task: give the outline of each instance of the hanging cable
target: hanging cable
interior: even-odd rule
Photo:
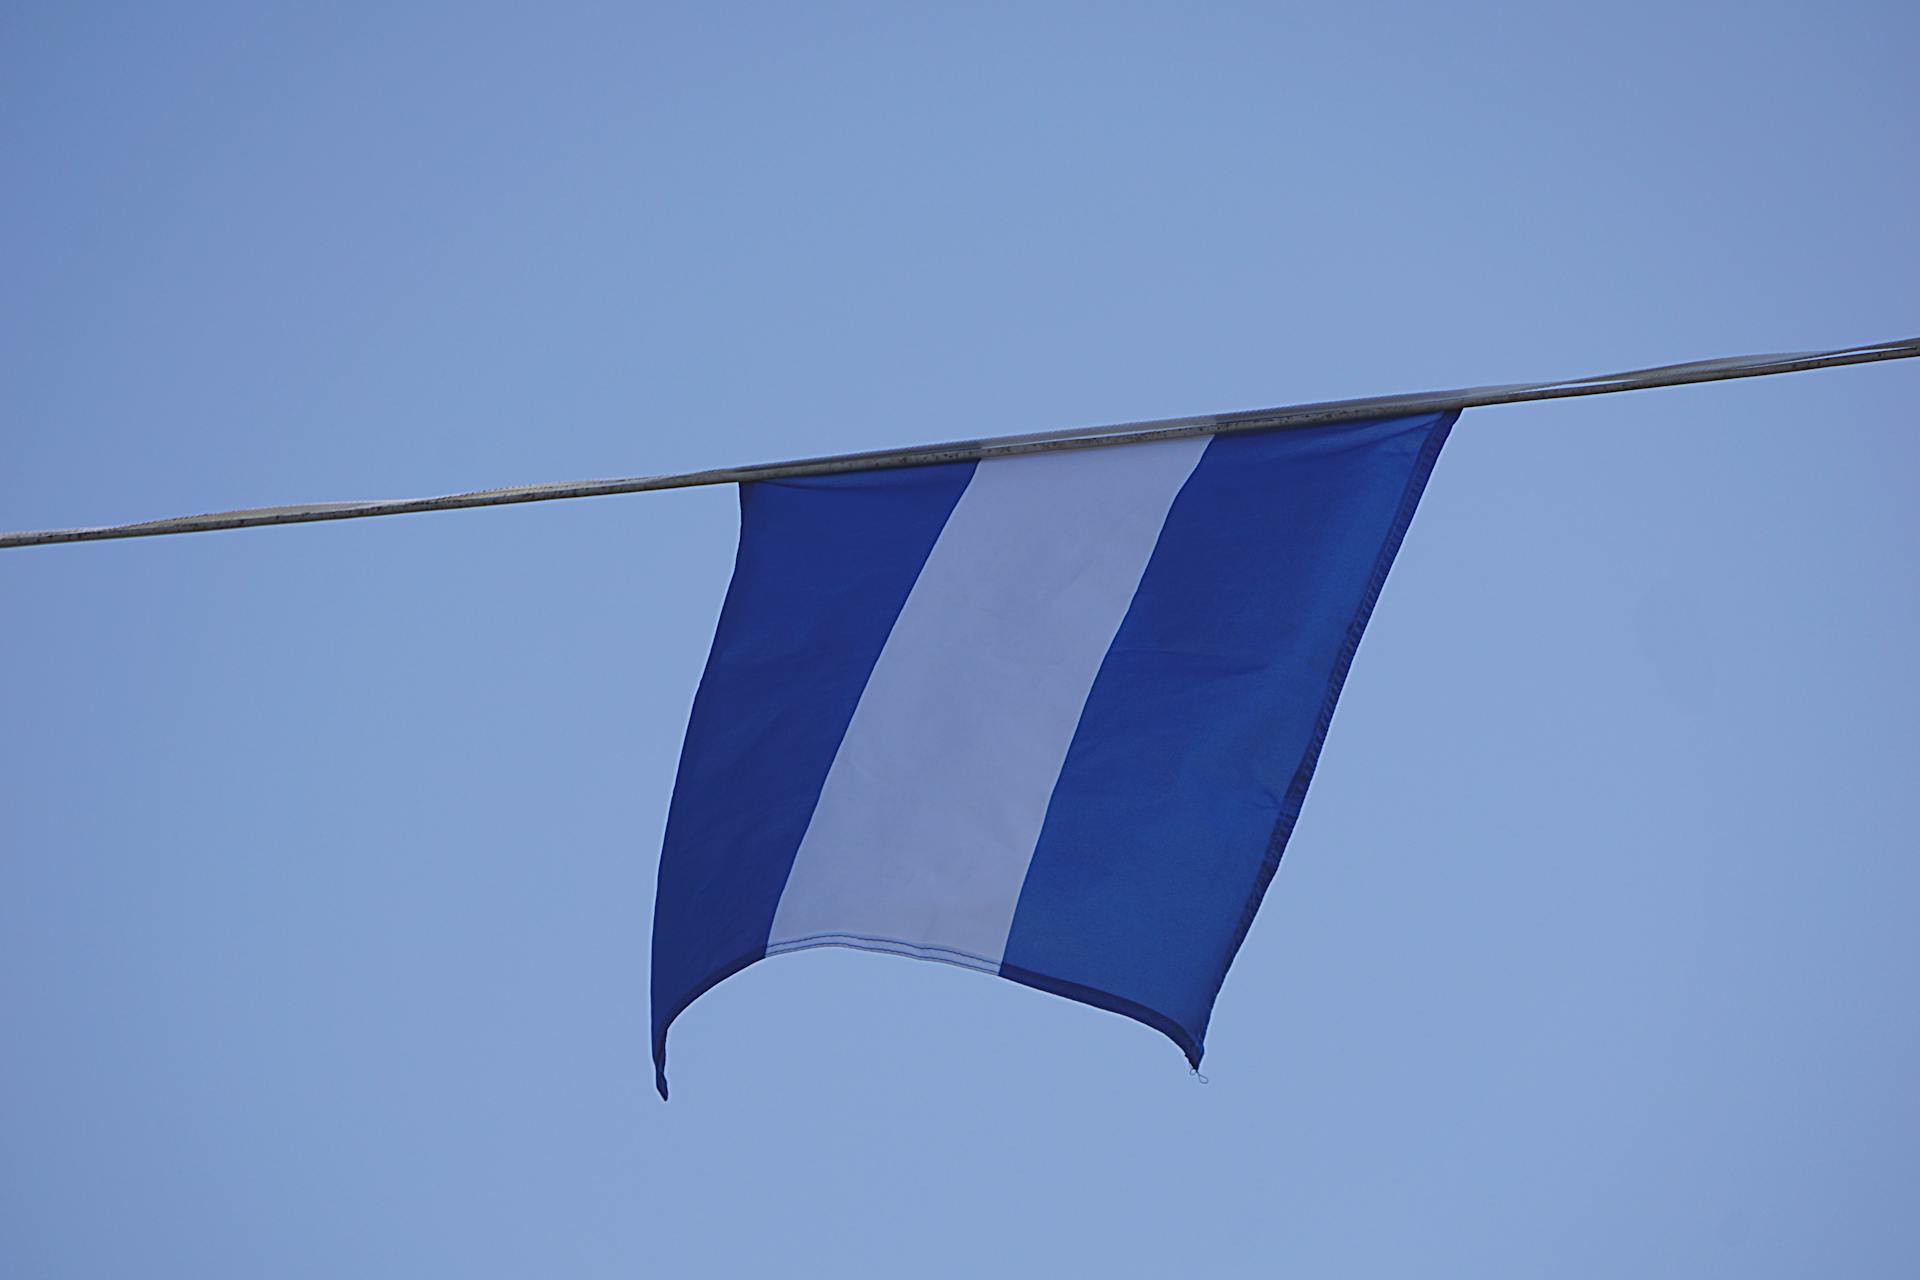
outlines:
[[[1613,393],[1796,372],[1920,356],[1920,338],[1828,350],[1721,358],[1573,379],[1377,397],[972,440],[663,475],[534,485],[410,499],[302,504],[167,518],[137,523],[0,534],[0,548],[118,539],[463,509],[979,460],[1033,453],[1113,446],[1202,435],[1322,426],[1491,405]]]

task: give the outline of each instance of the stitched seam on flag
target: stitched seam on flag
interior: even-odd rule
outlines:
[[[887,939],[863,939],[856,935],[816,935],[812,938],[783,943],[738,957],[716,969],[672,1005],[652,1038],[656,1088],[663,1101],[670,1095],[666,1075],[668,1034],[679,1016],[716,986],[765,958],[803,950],[832,946],[943,964],[973,972],[999,976],[996,963],[958,951],[950,951],[951,956],[932,954],[937,948],[906,949],[916,946]]]
[[[1216,999],[1226,974],[1241,947],[1281,861],[1300,812],[1326,738],[1342,688],[1378,598],[1412,520],[1442,446],[1459,415],[1457,410],[1443,414],[1424,444],[1408,478],[1392,524],[1379,549],[1363,598],[1350,622],[1339,656],[1331,672],[1315,729],[1286,794],[1261,867],[1227,951],[1214,992]]]
[[[813,934],[769,944],[764,954],[770,956],[792,951],[824,946],[835,946],[937,961],[957,966],[994,972],[999,968],[999,962],[964,950],[909,942],[897,939],[836,931]]]
[[[822,934],[770,946],[764,951],[744,955],[720,967],[674,1005],[655,1037],[655,1085],[663,1100],[668,1097],[665,1046],[667,1033],[680,1014],[719,984],[765,958],[810,949],[836,947],[943,964],[967,971],[997,976],[1036,991],[1080,1003],[1135,1020],[1169,1037],[1197,1070],[1202,1052],[1201,1044],[1180,1025],[1163,1014],[1126,997],[1012,965],[991,962],[961,951],[851,934]]]
[[[666,1076],[668,1034],[679,1016],[715,987],[765,958],[802,950],[833,946],[942,964],[972,972],[998,976],[997,963],[963,952],[940,948],[906,949],[917,946],[888,939],[864,939],[857,935],[837,934],[787,942],[740,956],[719,967],[673,1004],[652,1037],[656,1089],[664,1101],[669,1094]],[[950,951],[950,956],[932,954],[934,950]]]

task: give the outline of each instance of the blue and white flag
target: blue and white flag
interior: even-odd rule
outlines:
[[[1225,435],[744,485],[737,564],[687,731],[660,864],[652,963],[653,1056],[663,1098],[667,1028],[699,994],[761,958],[828,944],[948,962],[1128,1015],[1170,1036],[1197,1068],[1213,1003],[1294,828],[1350,660],[1455,414],[1443,413],[1332,427]]]

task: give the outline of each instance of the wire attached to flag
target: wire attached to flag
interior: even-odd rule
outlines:
[[[961,441],[665,475],[542,484],[409,499],[318,503],[247,509],[123,524],[0,534],[0,548],[109,540],[474,508],[969,461],[1031,453],[1103,447],[1196,436],[1334,425],[1393,416],[1676,386],[1920,357],[1920,337],[1830,350],[1718,358],[1573,379],[1375,397]]]

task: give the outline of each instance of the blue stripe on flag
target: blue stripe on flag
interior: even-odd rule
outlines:
[[[774,913],[827,774],[876,661],[925,562],[975,469],[968,463],[741,485],[741,537],[735,569],[685,738],[659,871],[652,965],[653,1048],[657,1087],[665,1097],[665,1035],[674,1018],[700,994],[763,955]]]
[[[1170,1035],[1197,1067],[1213,1001],[1279,860],[1301,806],[1349,663],[1454,416],[1441,414],[1351,426],[1216,437],[1168,514],[1157,547],[1090,694],[1052,797],[1003,956],[1002,976],[1134,1017]]]

